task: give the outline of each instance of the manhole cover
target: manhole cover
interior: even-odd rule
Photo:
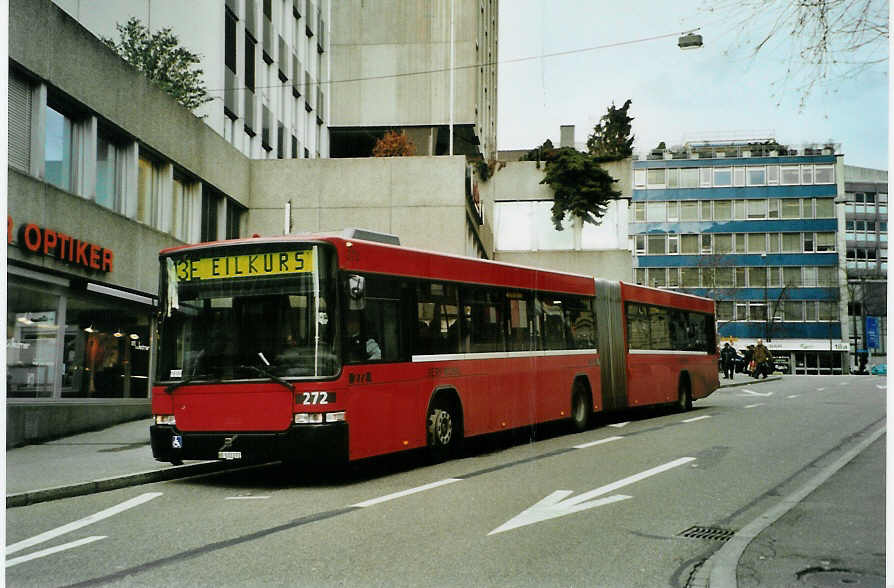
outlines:
[[[849,586],[863,588],[884,588],[884,583],[883,578],[873,575],[868,575],[846,570],[824,570],[816,571],[806,570],[798,574],[800,581],[808,586],[819,588],[834,587],[840,588],[845,586]]]

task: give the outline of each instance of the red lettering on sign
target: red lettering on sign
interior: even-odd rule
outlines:
[[[112,250],[107,249],[102,249],[102,271],[111,272],[113,268],[113,259],[114,255]]]
[[[57,233],[50,229],[43,229],[43,253],[46,255],[55,250],[57,243]]]
[[[8,244],[13,242],[13,220],[11,216],[12,215],[8,215],[7,228],[7,232]]]
[[[86,242],[76,241],[77,245],[76,246],[76,256],[75,263],[80,265],[89,266],[89,260],[87,256],[87,248],[90,244]]]
[[[90,257],[89,266],[93,269],[100,269],[101,253],[101,248],[98,247],[92,244],[91,243],[89,247],[90,251]]]
[[[24,227],[23,236],[25,246],[31,251],[36,252],[40,249],[41,241],[41,235],[40,228],[33,224],[29,224]]]

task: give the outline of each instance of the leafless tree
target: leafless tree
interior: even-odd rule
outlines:
[[[833,87],[836,83],[853,77],[871,68],[881,72],[887,72],[889,27],[889,6],[887,0],[706,0],[704,11],[721,19],[729,27],[731,42],[730,51],[745,49],[752,59],[775,56],[784,61],[786,68],[784,79],[774,83],[774,95],[780,99],[789,89],[800,93],[800,107],[804,107],[811,93],[819,87]]]

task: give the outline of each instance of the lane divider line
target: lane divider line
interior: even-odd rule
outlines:
[[[623,436],[614,436],[586,443],[574,446],[575,449],[583,449],[602,444],[623,439]]]
[[[688,419],[681,421],[681,422],[685,423],[689,423],[696,422],[697,421],[711,418],[711,416],[709,415],[703,415],[705,416],[700,416]]]
[[[6,560],[5,567],[8,568],[29,561],[47,556],[101,540],[107,538],[107,536],[92,536],[78,540],[18,557]]]
[[[755,408],[761,406],[763,406],[767,403],[758,403],[754,404],[747,405],[743,408],[749,409],[750,408]]]
[[[265,500],[270,498],[269,494],[268,496],[238,496],[226,497],[225,500]]]
[[[448,478],[443,480],[390,494],[358,503],[350,506],[357,508],[363,508],[389,501],[435,488],[461,481],[461,478]]]
[[[79,520],[45,532],[33,537],[13,544],[6,547],[6,555],[12,554],[38,544],[48,541],[57,537],[100,521],[152,500],[162,495],[162,492],[149,492],[114,506],[98,512]]]

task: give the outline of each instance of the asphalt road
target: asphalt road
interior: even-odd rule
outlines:
[[[741,530],[813,476],[818,469],[852,446],[855,437],[884,427],[886,389],[883,377],[789,377],[780,381],[725,389],[697,403],[691,412],[651,411],[616,415],[581,434],[565,434],[563,427],[541,427],[530,442],[527,431],[472,443],[461,458],[433,466],[414,454],[364,463],[345,472],[293,472],[270,466],[142,486],[7,510],[6,583],[11,586],[112,585],[121,586],[198,585],[231,586],[686,586],[702,563],[722,546],[720,541],[682,537],[693,525],[733,531]],[[758,540],[746,555],[750,579],[771,577],[769,570],[754,570],[762,549]],[[883,485],[884,467],[860,467],[871,485]],[[796,541],[799,531],[796,517],[784,520],[784,536]],[[864,459],[882,459],[877,443]],[[870,536],[884,538],[884,518]]]

